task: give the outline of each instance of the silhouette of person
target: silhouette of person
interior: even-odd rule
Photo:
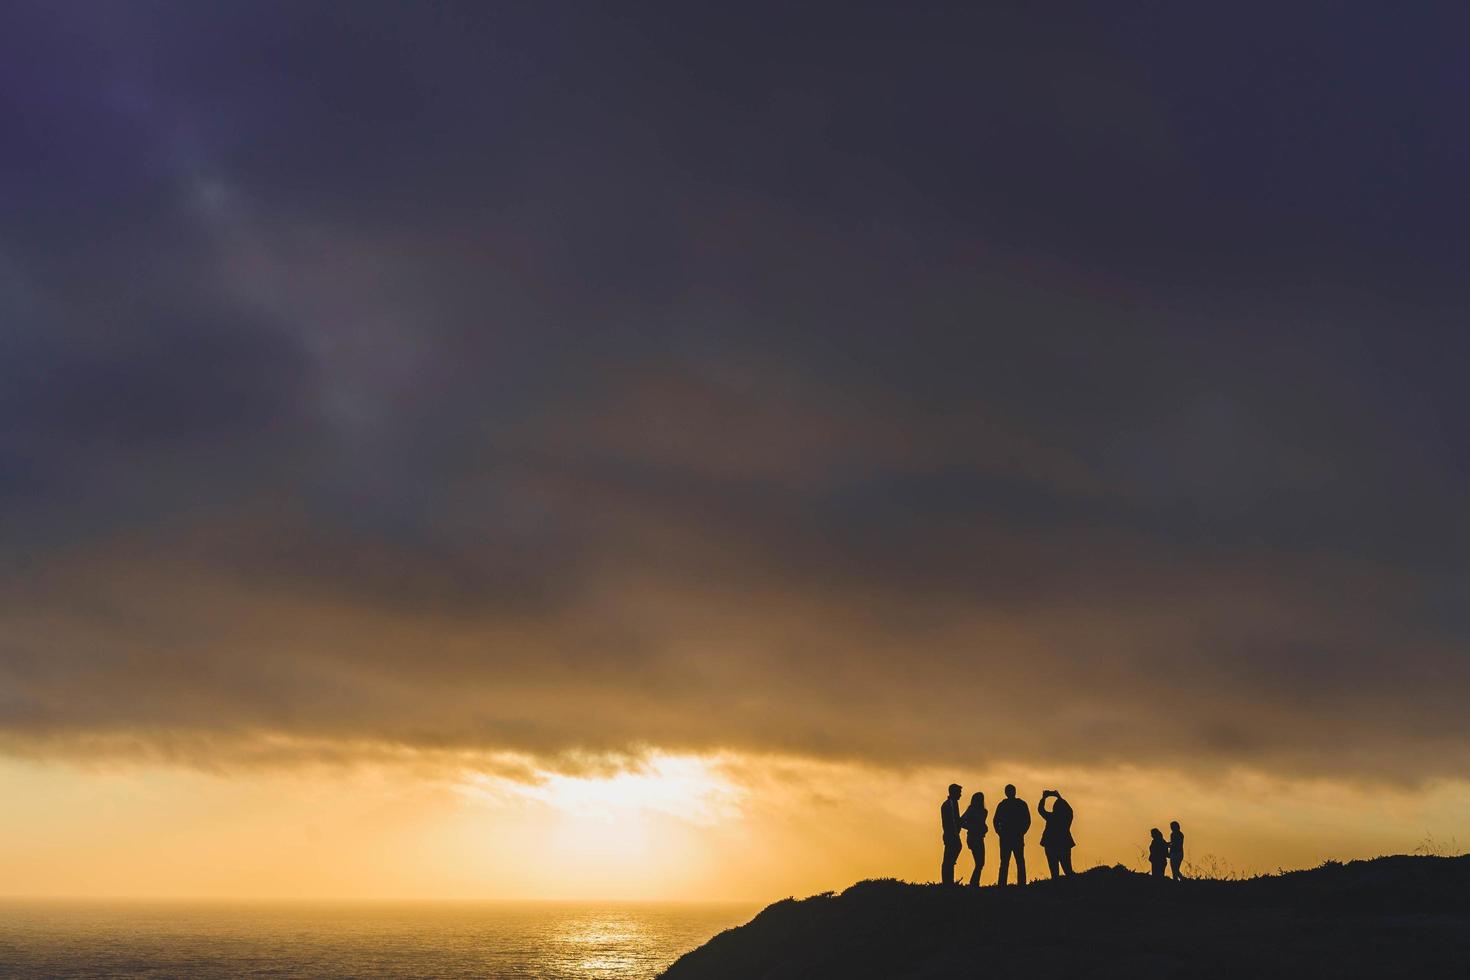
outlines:
[[[1024,836],[1031,824],[1031,816],[1029,808],[1023,800],[1017,798],[1015,785],[1007,784],[1004,789],[1006,798],[998,804],[993,819],[993,826],[998,838],[1000,859],[998,885],[1007,884],[1011,857],[1015,858],[1018,884],[1027,884],[1024,850]]]
[[[1149,859],[1151,866],[1152,877],[1163,880],[1165,876],[1165,866],[1169,856],[1169,846],[1158,828],[1152,828],[1149,850]]]
[[[960,819],[960,825],[966,829],[966,845],[971,852],[975,863],[969,882],[970,886],[978,887],[985,859],[984,839],[988,831],[986,823],[988,812],[984,805],[984,793],[978,792],[973,794],[969,805]]]
[[[959,833],[961,824],[958,801],[963,788],[958,784],[950,784],[947,798],[941,805],[941,819],[944,849],[941,873],[942,882],[947,885],[954,884],[954,871],[956,862],[962,848]]]
[[[1173,881],[1177,881],[1182,879],[1180,868],[1184,854],[1184,837],[1180,824],[1177,820],[1170,823],[1171,833],[1169,840],[1169,863],[1171,867]]]
[[[1072,807],[1056,790],[1044,790],[1036,810],[1046,823],[1040,841],[1044,850],[1052,879],[1061,875],[1073,875],[1071,854],[1075,844],[1071,831],[1074,814]],[[1051,812],[1046,810],[1045,805],[1049,797],[1054,800]]]

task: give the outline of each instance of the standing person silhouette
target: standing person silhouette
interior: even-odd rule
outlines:
[[[985,859],[984,839],[988,831],[986,820],[988,813],[984,805],[984,793],[978,792],[973,794],[969,805],[960,819],[960,825],[966,829],[966,844],[975,862],[969,884],[978,888]]]
[[[1075,844],[1071,831],[1074,815],[1072,807],[1056,790],[1044,790],[1042,796],[1037,805],[1037,812],[1046,823],[1040,841],[1044,850],[1052,879],[1064,874],[1069,876],[1073,874],[1071,854]],[[1054,801],[1051,811],[1046,811],[1045,804],[1050,796]]]
[[[1179,821],[1175,820],[1170,823],[1171,831],[1169,842],[1169,863],[1171,868],[1173,880],[1178,881],[1182,879],[1180,868],[1184,854],[1184,838]]]
[[[962,848],[959,833],[961,824],[958,801],[963,788],[958,784],[950,784],[947,798],[941,805],[941,819],[944,849],[941,873],[942,882],[947,885],[954,884],[954,868]]]
[[[1169,856],[1169,847],[1162,834],[1158,828],[1152,828],[1149,850],[1149,857],[1152,877],[1161,880],[1165,878],[1165,866]]]
[[[1024,836],[1031,824],[1031,813],[1026,803],[1016,797],[1015,785],[1009,784],[1004,787],[1005,799],[998,804],[993,819],[993,825],[999,841],[1000,862],[998,884],[1003,885],[1007,884],[1011,857],[1015,858],[1018,884],[1027,884],[1024,850]]]

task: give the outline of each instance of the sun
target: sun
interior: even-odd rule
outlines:
[[[660,814],[678,818],[703,821],[726,816],[738,805],[741,794],[738,789],[723,779],[711,763],[699,757],[664,755],[652,758],[635,770],[623,770],[609,776],[578,776],[553,773],[545,775],[541,784],[527,787],[526,794],[558,811],[601,823],[615,823],[633,817],[646,817]]]
[[[721,774],[719,760],[705,757],[659,753],[605,775],[572,774],[528,766],[529,778],[511,778],[500,774],[475,771],[464,771],[456,788],[466,796],[483,801],[502,804],[512,802],[536,804],[579,819],[609,823],[636,816],[662,815],[700,821],[728,818],[738,810],[746,792]]]
[[[722,773],[719,758],[655,753],[619,770],[595,774],[576,774],[531,768],[529,779],[475,771],[464,773],[456,788],[473,806],[498,811],[491,823],[503,829],[485,843],[497,853],[496,863],[502,871],[521,864],[521,855],[506,854],[505,827],[517,825],[517,840],[537,854],[540,872],[581,892],[633,894],[645,890],[658,891],[692,875],[709,860],[708,834],[711,828],[729,830],[741,824],[746,791]]]

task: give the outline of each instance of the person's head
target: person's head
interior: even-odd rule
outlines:
[[[977,792],[972,794],[971,805],[976,805],[983,806],[984,802],[984,796],[983,792]]]
[[[1008,799],[1016,797],[1016,787],[1012,784],[1007,784],[1004,788],[1005,795]]]
[[[1162,839],[1162,835],[1161,831],[1157,828],[1151,828],[1151,837],[1154,839]]]
[[[958,799],[962,792],[962,788],[960,784],[950,784],[948,788],[948,795],[949,799]]]
[[[1171,831],[1178,832],[1180,831],[1180,823],[1176,820],[1170,822]]]

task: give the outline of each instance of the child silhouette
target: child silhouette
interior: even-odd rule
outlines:
[[[1169,856],[1169,845],[1158,828],[1152,828],[1149,849],[1149,858],[1153,878],[1163,879]]]

